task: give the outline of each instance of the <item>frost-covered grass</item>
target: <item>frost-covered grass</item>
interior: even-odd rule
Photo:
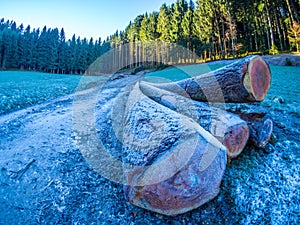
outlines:
[[[3,72],[0,72],[0,114],[1,114],[17,110],[59,97],[70,94],[75,92],[82,77],[83,76],[71,75],[47,74],[43,73],[31,72],[7,71]],[[98,77],[85,77],[84,82],[85,80],[86,85],[96,82],[101,78]]]

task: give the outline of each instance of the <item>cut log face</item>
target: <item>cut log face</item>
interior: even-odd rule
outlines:
[[[214,71],[191,78],[176,82],[163,84],[152,84],[158,88],[182,95],[187,95],[194,100],[208,102],[224,102],[241,103],[262,101],[265,97],[270,87],[271,75],[269,67],[261,57],[257,56],[248,56],[232,64]]]
[[[234,158],[238,156],[243,150],[245,146],[248,141],[249,135],[249,129],[247,123],[236,115],[217,108],[211,106],[206,103],[198,102],[192,100],[165,90],[157,88],[148,83],[141,81],[140,84],[140,88],[143,93],[158,103],[167,107],[181,114],[193,119],[197,123],[207,131],[211,133],[215,137],[224,145],[226,146],[228,150],[227,153],[230,158]]]
[[[270,87],[271,79],[271,75],[270,70],[268,66],[264,60],[260,57],[254,57],[250,62],[248,68],[248,72],[245,74],[243,83],[247,90],[253,97],[256,101],[263,101]]]

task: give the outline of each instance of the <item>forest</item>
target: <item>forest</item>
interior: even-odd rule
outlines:
[[[33,28],[29,25],[25,28],[23,24],[17,26],[16,21],[0,19],[0,70],[12,69],[67,74],[83,74],[89,66],[100,56],[111,49],[118,49],[128,43],[127,55],[122,57],[135,57],[142,61],[147,61],[148,57],[140,53],[141,49],[146,49],[152,41],[161,41],[167,49],[174,44],[182,46],[199,57],[202,61],[235,58],[252,53],[259,54],[276,54],[282,52],[299,51],[300,39],[300,0],[254,0],[250,1],[240,0],[199,0],[187,2],[187,0],[178,0],[171,5],[163,4],[158,12],[146,13],[138,16],[130,22],[124,31],[118,31],[103,41],[99,38],[98,40],[82,38],[74,34],[71,39],[67,40],[64,29],[59,30],[45,27],[41,30],[37,28]],[[164,58],[164,64],[176,64],[184,62],[181,58],[170,58],[162,56],[163,48],[158,48],[155,54]],[[149,50],[147,54],[152,54]]]

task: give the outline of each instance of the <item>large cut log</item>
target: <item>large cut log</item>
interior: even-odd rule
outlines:
[[[101,143],[95,143],[102,152],[107,152],[116,160],[110,165],[105,162],[101,154],[93,153],[88,155],[97,155],[88,160],[101,174],[110,167],[112,178],[125,185],[124,187],[126,199],[134,205],[166,215],[176,215],[196,208],[215,197],[218,193],[227,162],[226,149],[217,139],[198,125],[195,121],[188,117],[178,113],[159,104],[143,94],[135,80],[128,82],[126,87],[117,86],[126,82],[115,80],[107,84],[99,93],[98,101],[95,109],[97,134]],[[100,166],[104,163],[106,167]]]
[[[189,98],[186,98],[180,95],[161,89],[155,87],[146,82],[140,81],[140,87],[141,91],[150,98],[158,103],[192,119],[196,122],[207,131],[217,138],[221,143],[226,146],[228,150],[227,153],[230,158],[234,158],[238,156],[243,150],[248,140],[249,134],[249,129],[246,122],[234,114],[209,105],[206,103],[201,102],[197,102]]]
[[[238,115],[244,120],[247,122],[249,129],[250,133],[249,134],[249,143],[259,148],[263,148],[269,143],[273,130],[273,122],[269,115],[265,112],[253,112],[249,113],[241,112],[232,112]]]
[[[249,56],[227,66],[211,72],[187,79],[176,82],[161,84],[152,84],[160,89],[164,89],[181,95],[187,95],[192,99],[200,101],[217,102],[243,102],[241,103],[262,101],[265,97],[270,87],[271,75],[269,67],[261,57],[257,56]]]
[[[161,105],[144,95],[140,90],[138,84],[131,91],[126,103],[126,107],[123,125],[123,139],[122,143],[123,161],[123,168],[128,184],[125,188],[125,195],[128,201],[137,206],[166,215],[175,215],[183,213],[196,208],[210,200],[218,194],[221,181],[226,165],[226,148],[208,132],[203,129],[193,120],[187,117]]]

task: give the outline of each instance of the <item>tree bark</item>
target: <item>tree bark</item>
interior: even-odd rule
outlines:
[[[194,100],[210,102],[251,102],[262,101],[265,97],[270,87],[271,75],[269,67],[261,57],[257,56],[249,56],[251,57],[246,57],[232,64],[217,70],[191,78],[176,82],[160,84],[151,84],[160,89],[162,89],[181,95],[189,97]]]
[[[273,31],[271,19],[269,11],[269,3],[270,2],[266,1],[266,9],[268,20],[269,29],[270,33],[271,42],[271,46],[275,46],[275,40]]]
[[[125,188],[125,195],[127,200],[133,204],[146,209],[166,215],[175,215],[183,213],[198,207],[215,197],[218,194],[221,181],[226,165],[226,148],[208,132],[199,126],[196,122],[185,116],[165,107],[149,98],[142,93],[137,85],[132,90],[126,102],[126,106],[123,123],[123,164],[123,169],[128,184]]]
[[[249,133],[249,129],[247,123],[236,115],[217,108],[209,105],[207,103],[197,102],[179,95],[160,89],[159,89],[144,82],[140,82],[140,88],[143,93],[150,98],[160,104],[192,119],[207,131],[211,133],[215,137],[228,149],[227,153],[228,157],[233,158],[237,157],[243,150],[248,141]]]
[[[235,36],[233,31],[233,27],[232,18],[229,5],[228,1],[226,1],[226,6],[228,14],[228,18],[230,30],[231,38],[232,54],[233,58],[235,58]]]

